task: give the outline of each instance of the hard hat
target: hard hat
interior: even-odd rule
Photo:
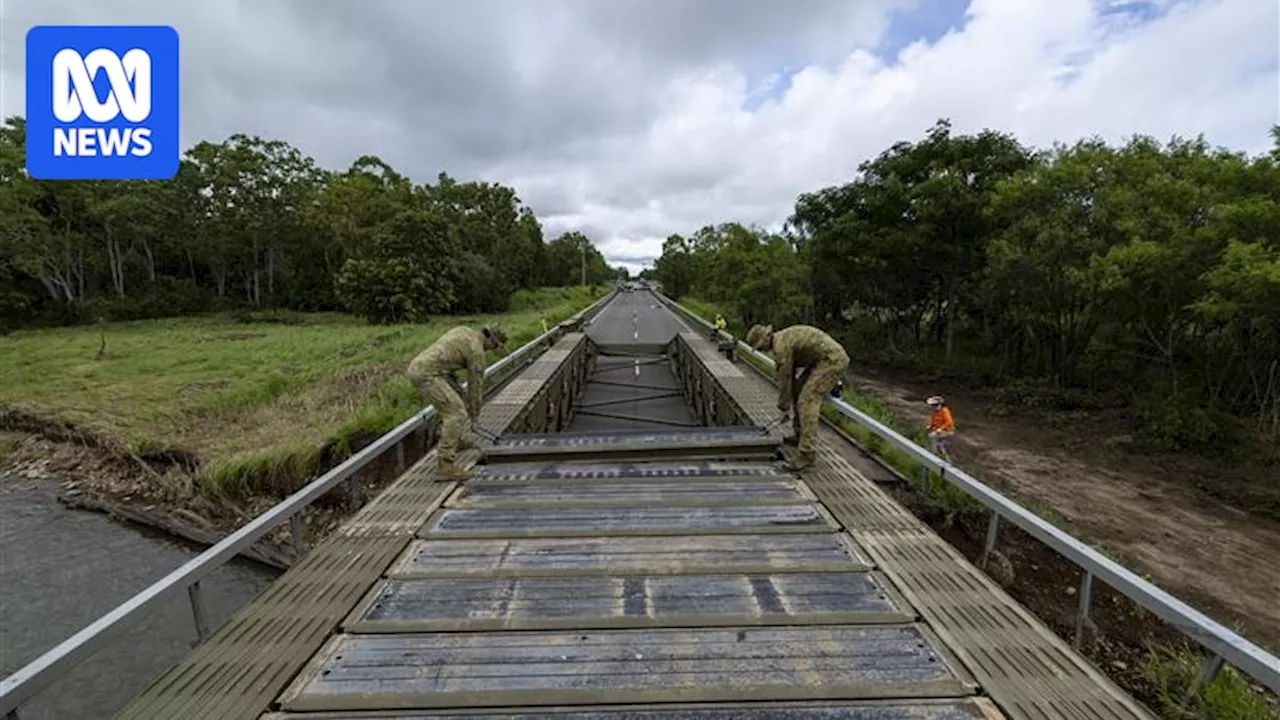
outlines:
[[[937,395],[929,397],[926,401],[926,403],[931,406],[936,406],[945,404],[945,400],[942,396]]]

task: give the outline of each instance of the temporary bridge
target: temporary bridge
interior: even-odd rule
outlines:
[[[489,370],[493,386],[478,423],[498,439],[464,460],[479,463],[471,480],[435,481],[434,411],[429,408],[232,536],[3,682],[0,711],[9,712],[157,603],[186,590],[202,642],[123,709],[117,717],[300,720],[379,718],[573,718],[599,720],[671,718],[789,718],[797,720],[1017,719],[1112,720],[1152,715],[881,488],[895,477],[830,427],[823,427],[818,464],[800,475],[784,471],[773,384],[755,366],[768,363],[741,344],[736,362],[701,321],[656,292],[615,292]],[[1182,627],[1211,652],[1201,683],[1228,661],[1274,689],[1280,666],[1272,657],[838,400],[839,411],[897,445],[992,508],[988,548],[995,544],[1001,521],[1016,523],[1082,566],[1081,623],[1087,615],[1095,576]],[[403,473],[232,618],[211,631],[204,616],[199,580],[274,526],[293,520],[295,542],[302,547],[298,510],[370,465],[392,462]]]

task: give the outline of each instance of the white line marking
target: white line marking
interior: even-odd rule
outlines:
[[[640,363],[638,358],[634,362],[634,376],[638,378],[640,374]]]

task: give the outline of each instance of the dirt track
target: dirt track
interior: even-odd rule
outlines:
[[[1026,502],[1053,510],[1069,530],[1190,604],[1276,653],[1280,646],[1280,526],[1209,498],[1195,488],[1194,469],[1164,466],[1116,448],[1116,438],[1107,436],[1102,424],[1080,423],[1066,429],[1025,416],[1001,416],[971,394],[879,374],[854,377],[858,390],[887,404],[904,421],[925,423],[928,410],[922,400],[932,393],[945,392],[955,415],[958,433],[951,447],[959,465]]]

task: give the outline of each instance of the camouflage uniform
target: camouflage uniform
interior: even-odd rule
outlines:
[[[785,412],[795,406],[793,425],[800,458],[794,465],[797,470],[812,464],[816,453],[816,436],[822,402],[841,379],[849,364],[849,358],[842,346],[829,335],[815,327],[804,325],[795,325],[772,333],[772,351],[776,365],[776,374],[779,384],[778,409]],[[771,328],[752,328],[748,343],[759,348],[769,338]],[[794,377],[797,371],[801,372],[799,378]]]
[[[475,444],[462,438],[469,420],[474,421],[480,413],[486,363],[483,333],[463,326],[449,331],[411,361],[407,374],[421,395],[435,407],[440,416],[441,438],[438,447],[438,474],[442,476],[461,475],[466,473],[455,464],[459,448],[475,448]],[[469,377],[465,403],[461,389],[454,377],[454,371],[466,369]]]

